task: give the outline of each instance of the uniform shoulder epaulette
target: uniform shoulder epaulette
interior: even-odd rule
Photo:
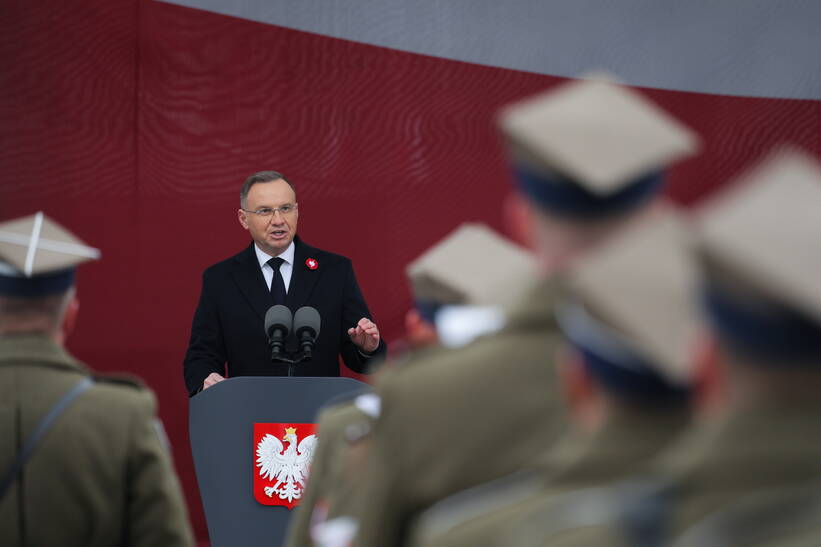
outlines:
[[[365,393],[369,393],[372,389],[369,387],[364,387],[339,394],[332,397],[321,406],[320,412],[330,411],[331,410],[352,405],[354,400],[359,396]]]

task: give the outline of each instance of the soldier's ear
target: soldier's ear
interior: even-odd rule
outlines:
[[[719,409],[724,405],[727,395],[727,374],[725,361],[721,356],[720,348],[714,336],[705,330],[700,335],[693,352],[694,366],[694,378],[695,402],[698,410],[709,414]]]
[[[415,348],[426,347],[438,343],[438,336],[434,326],[430,323],[422,318],[418,311],[414,309],[409,309],[405,316],[405,322],[406,336],[411,345]]]
[[[72,294],[68,302],[59,328],[58,335],[62,341],[65,341],[73,331],[79,314],[79,300],[75,294]]]
[[[569,413],[573,420],[583,427],[594,427],[600,404],[598,391],[595,382],[591,377],[580,353],[568,345],[563,345],[557,352],[555,360],[560,385],[563,392],[565,403]]]
[[[534,251],[537,243],[534,234],[534,221],[532,209],[521,194],[514,191],[507,195],[503,204],[503,220],[507,230],[512,238],[516,241]]]

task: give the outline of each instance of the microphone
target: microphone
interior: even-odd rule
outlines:
[[[298,309],[294,315],[293,322],[295,334],[305,359],[310,359],[315,343],[320,331],[321,318],[319,313],[314,307],[305,306]]]
[[[266,335],[272,350],[271,361],[277,361],[284,352],[286,339],[291,330],[293,322],[293,317],[289,308],[283,305],[275,305],[268,309],[266,313],[264,323]]]

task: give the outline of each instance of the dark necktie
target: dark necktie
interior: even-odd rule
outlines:
[[[284,305],[286,298],[286,291],[283,278],[280,272],[280,267],[284,261],[284,259],[278,257],[270,259],[267,263],[273,270],[273,277],[270,290],[275,305],[278,304]]]

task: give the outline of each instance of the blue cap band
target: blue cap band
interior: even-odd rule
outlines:
[[[703,290],[703,299],[708,314],[720,337],[733,348],[745,354],[765,358],[777,364],[786,364],[793,360],[802,363],[818,359],[821,355],[821,324],[797,312],[785,307],[776,306],[763,311],[731,296],[714,283],[707,282]]]
[[[585,366],[596,379],[604,386],[606,390],[633,400],[639,400],[655,404],[685,404],[689,399],[691,390],[686,387],[673,385],[654,372],[650,366],[638,358],[629,363],[616,362],[588,348],[574,344],[583,356]]]
[[[571,179],[537,174],[521,166],[514,166],[514,177],[522,192],[538,204],[550,210],[567,215],[586,217],[611,215],[636,207],[658,191],[664,182],[664,171],[652,173],[636,180],[615,194],[603,196],[592,193]]]
[[[47,296],[61,293],[66,291],[74,284],[76,268],[65,269],[53,273],[33,276],[34,277],[19,277],[0,274],[0,294],[21,298]]]
[[[422,300],[415,300],[415,306],[421,317],[426,321],[432,324],[435,324],[435,317],[437,312],[443,305],[434,301]]]
[[[655,405],[686,403],[691,393],[689,386],[685,384],[678,385],[667,379],[657,372],[657,367],[633,350],[628,341],[587,313],[581,305],[571,304],[559,308],[557,319],[562,332],[574,347],[582,354],[585,367],[607,391],[629,399]]]

